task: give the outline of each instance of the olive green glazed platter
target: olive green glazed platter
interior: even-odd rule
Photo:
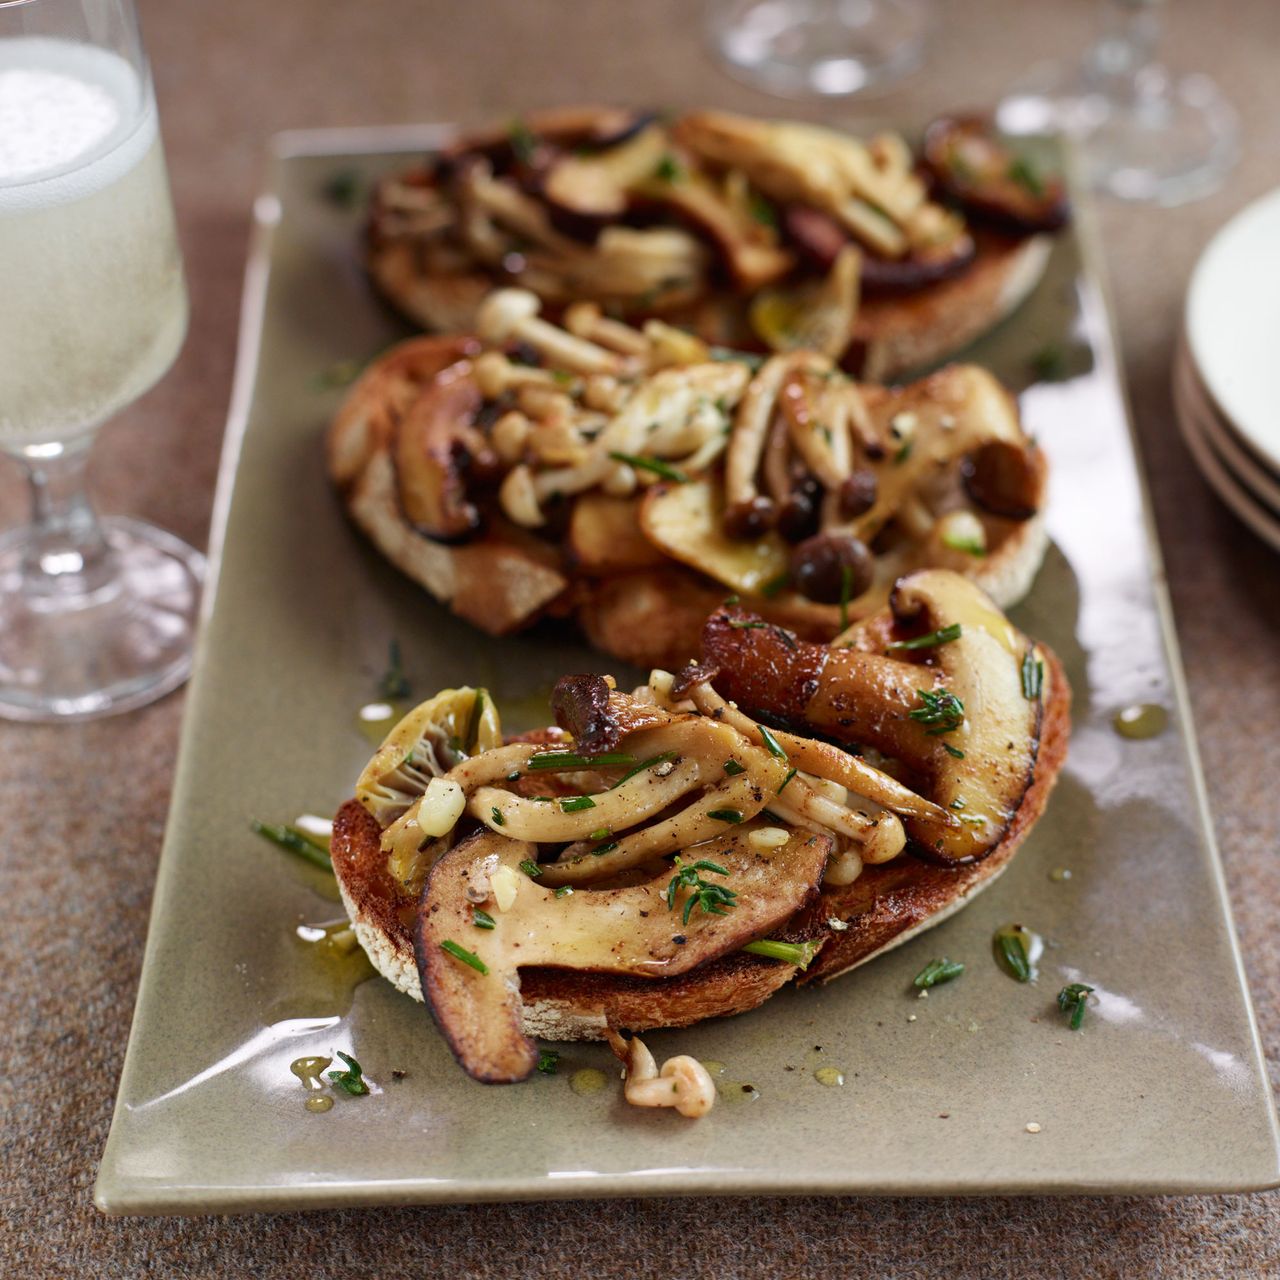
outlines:
[[[562,1045],[559,1071],[510,1087],[483,1087],[462,1074],[423,1008],[367,972],[361,956],[325,964],[307,937],[343,916],[331,878],[254,835],[249,824],[333,814],[373,749],[358,727],[356,710],[373,700],[394,638],[417,698],[460,683],[488,686],[510,730],[546,722],[545,694],[561,673],[613,670],[622,684],[636,677],[549,623],[520,638],[492,639],[469,628],[376,556],[349,525],[325,477],[321,438],[349,372],[406,331],[370,293],[359,262],[360,192],[370,179],[444,139],[436,129],[285,134],[274,147],[268,193],[257,199],[233,405],[214,519],[211,574],[134,1021],[95,1198],[110,1213],[210,1213],[369,1204],[687,1194],[1193,1193],[1261,1188],[1280,1184],[1275,1118],[1211,829],[1154,535],[1137,464],[1087,209],[1060,239],[1034,297],[967,353],[1021,392],[1024,418],[1051,458],[1050,553],[1030,596],[1011,616],[1063,658],[1074,692],[1072,751],[1044,816],[1007,872],[960,914],[822,990],[784,990],[751,1014],[645,1038],[659,1061],[677,1052],[724,1064],[719,1105],[702,1121],[626,1105],[604,1045]],[[371,1091],[315,1112],[293,1062],[343,1051],[359,1059]],[[1017,921],[1045,938],[1037,982],[1015,983],[993,960],[992,934]],[[1140,738],[1117,732],[1117,713],[1148,704],[1168,712],[1163,732]],[[965,963],[964,975],[919,997],[912,977],[942,955]],[[1076,981],[1096,988],[1079,1031],[1056,1007],[1057,991]],[[586,1069],[606,1072],[607,1088],[583,1089]]]

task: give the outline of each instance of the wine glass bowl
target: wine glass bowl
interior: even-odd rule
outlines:
[[[782,97],[845,96],[880,87],[916,69],[923,59],[928,13],[928,0],[712,0],[706,10],[706,33],[711,47],[736,77]]]
[[[1238,121],[1234,110],[1211,79],[1202,73],[1174,74],[1153,59],[1159,35],[1162,0],[1110,0],[1106,30],[1078,64],[1037,66],[1003,99],[996,114],[1000,128],[1010,134],[1062,133],[1077,142],[1083,179],[1094,188],[1123,199],[1170,206],[1199,198],[1217,189],[1238,159]]]
[[[0,538],[0,716],[27,720],[85,719],[142,705],[181,683],[188,671],[204,559],[173,536],[135,520],[97,518],[83,486],[89,449],[101,423],[149,389],[170,367],[185,337],[188,305],[150,77],[131,0],[13,0],[0,4],[0,281],[0,449],[26,471],[31,497],[31,521]]]

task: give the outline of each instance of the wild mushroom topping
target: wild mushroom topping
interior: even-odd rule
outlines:
[[[927,203],[923,184],[913,172],[908,148],[882,143],[873,150],[856,138],[814,125],[755,120],[707,110],[682,117],[673,132],[682,145],[708,162],[741,170],[767,196],[783,203],[807,205],[827,213],[867,247],[889,259],[906,255],[926,234],[957,233],[962,224],[941,210],[926,220],[918,216]]]
[[[1025,157],[1016,155],[996,137],[989,121],[976,117],[938,119],[926,131],[923,154],[926,165],[939,186],[969,211],[1005,229],[1023,233],[1055,230],[1065,224],[1070,211],[1063,181],[1055,175],[1047,175]]]
[[[434,865],[422,894],[415,927],[415,952],[425,1000],[459,1061],[474,1078],[491,1083],[524,1080],[536,1067],[537,1049],[521,1027],[519,968],[542,965],[628,975],[642,979],[679,975],[764,936],[788,919],[813,896],[831,847],[829,838],[799,830],[781,849],[753,849],[744,830],[734,827],[699,850],[725,869],[726,879],[737,887],[737,906],[724,914],[697,912],[675,929],[663,902],[670,869],[626,885],[558,895],[543,875],[524,881],[507,909],[493,915],[494,929],[477,930],[471,923],[475,906],[466,895],[477,867],[492,881],[503,869],[518,872],[522,864],[535,865],[536,845],[483,831],[450,850]],[[464,937],[466,956],[457,954]]]
[[[651,1053],[638,1036],[625,1039],[611,1028],[606,1031],[607,1042],[625,1069],[624,1098],[630,1105],[645,1107],[671,1107],[687,1118],[698,1118],[710,1112],[716,1099],[715,1084],[706,1068],[694,1058],[686,1055],[678,1055],[665,1061],[660,1071]]]
[[[898,771],[933,801],[932,812],[903,815],[907,831],[924,849],[952,861],[984,856],[1000,838],[1031,780],[1036,760],[1041,702],[1023,697],[1021,670],[1026,643],[976,586],[958,575],[933,569],[901,579],[892,594],[890,619],[872,618],[854,626],[843,639],[853,647],[824,647],[796,641],[782,645],[772,629],[723,611],[711,617],[704,633],[704,658],[719,667],[718,691],[756,711],[876,751],[898,763]],[[912,651],[896,644],[923,631],[947,634],[949,642]],[[961,816],[938,817],[959,799],[964,804]]]

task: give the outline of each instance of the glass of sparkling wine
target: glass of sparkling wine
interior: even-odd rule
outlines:
[[[131,0],[0,0],[0,450],[26,470],[31,496],[30,524],[0,536],[0,716],[35,721],[86,719],[138,707],[181,684],[188,672],[203,561],[198,553],[169,534],[134,519],[96,517],[83,486],[88,450],[101,423],[149,389],[170,367],[186,335],[187,299],[150,76]]]

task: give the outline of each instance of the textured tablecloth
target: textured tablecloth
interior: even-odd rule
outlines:
[[[183,703],[178,694],[145,711],[81,728],[0,727],[0,958],[0,1272],[28,1276],[404,1276],[751,1276],[1274,1276],[1280,1274],[1280,1200],[1268,1195],[1197,1199],[929,1200],[667,1200],[434,1208],[205,1220],[105,1220],[90,1203],[132,1011]],[[693,0],[218,0],[143,0],[144,23],[155,71],[193,303],[192,333],[172,374],[104,433],[92,470],[102,508],[137,513],[204,545],[229,388],[248,218],[268,134],[281,128],[503,116],[523,108],[589,99],[770,109],[777,104],[728,80],[702,52]],[[1173,427],[1168,378],[1186,278],[1199,249],[1222,220],[1280,178],[1280,7],[1274,0],[1205,4],[1173,4],[1168,60],[1217,75],[1244,118],[1245,159],[1220,194],[1174,212],[1106,205],[1101,217],[1126,366],[1170,581],[1214,813],[1265,1046],[1274,1068],[1280,1054],[1280,947],[1274,924],[1280,901],[1280,746],[1280,560],[1236,523],[1202,483]],[[942,3],[928,69],[874,104],[874,111],[910,122],[939,109],[988,103],[1033,61],[1081,48],[1096,18],[1091,5],[1027,0]],[[0,523],[16,523],[25,511],[12,468],[0,465]]]

